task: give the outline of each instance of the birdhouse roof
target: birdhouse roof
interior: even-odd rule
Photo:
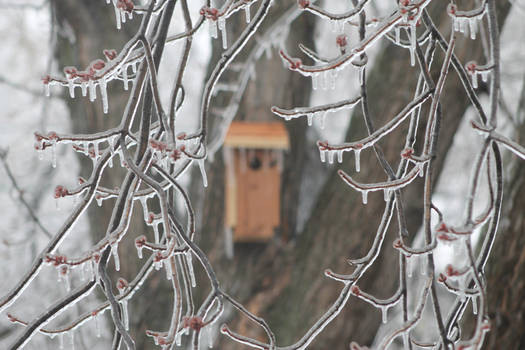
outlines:
[[[243,148],[274,149],[289,149],[289,140],[287,131],[282,123],[278,122],[243,122],[235,121],[232,122],[225,139],[224,145],[228,147]]]

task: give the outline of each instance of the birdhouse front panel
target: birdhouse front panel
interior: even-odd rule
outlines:
[[[237,122],[232,124],[225,141],[224,156],[226,166],[225,181],[226,202],[225,207],[226,228],[232,230],[234,240],[238,242],[263,242],[272,239],[276,230],[280,224],[280,204],[282,157],[282,153],[288,144],[288,136],[282,124],[278,123],[247,123]]]

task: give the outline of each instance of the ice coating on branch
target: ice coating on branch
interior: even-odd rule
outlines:
[[[476,315],[478,314],[477,297],[478,296],[472,296],[471,298],[473,314]]]

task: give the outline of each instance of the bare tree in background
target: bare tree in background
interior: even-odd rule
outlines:
[[[76,207],[29,270],[0,302],[2,312],[12,305],[39,274],[44,264],[55,266],[69,294],[27,320],[9,312],[9,320],[24,327],[10,349],[21,348],[38,333],[50,336],[71,334],[109,309],[114,328],[111,348],[119,348],[122,342],[133,350],[147,335],[162,349],[176,348],[184,341],[196,349],[213,338],[220,319],[235,326],[220,325],[221,349],[236,343],[259,349],[295,349],[336,347],[367,348],[356,343],[371,345],[378,326],[373,308],[378,308],[389,328],[373,345],[382,350],[397,342],[406,349],[481,349],[488,331],[501,324],[492,314],[492,290],[505,290],[487,278],[485,270],[497,239],[503,201],[504,170],[500,147],[525,159],[525,149],[499,130],[500,71],[499,32],[510,5],[492,0],[445,4],[429,0],[395,2],[378,14],[370,0],[354,1],[346,12],[333,13],[309,0],[272,6],[272,0],[227,0],[219,6],[206,2],[197,15],[191,13],[186,0],[143,1],[109,0],[107,10],[114,11],[118,29],[133,17],[141,18],[135,34],[118,50],[106,50],[84,67],[64,67],[64,76],[45,76],[45,90],[62,85],[72,97],[79,93],[92,102],[99,96],[103,112],[111,114],[107,87],[119,80],[129,93],[118,124],[90,134],[35,133],[37,150],[55,153],[60,144],[68,144],[92,161],[92,174],[75,188],[55,187],[55,198],[77,197]],[[217,250],[218,242],[223,244],[221,206],[222,159],[218,153],[225,133],[234,116],[252,110],[244,95],[254,96],[253,89],[265,92],[262,100],[276,98],[264,84],[269,76],[252,81],[256,66],[265,52],[274,52],[289,71],[281,79],[294,88],[270,111],[291,124],[289,130],[295,147],[287,159],[283,195],[283,229],[296,246],[241,252],[231,261]],[[289,204],[296,200],[305,163],[306,125],[325,121],[332,112],[355,108],[345,142],[338,144],[323,140],[316,143],[322,162],[342,163],[341,168],[329,177],[316,202],[313,213],[300,236],[294,230],[298,207]],[[472,154],[473,161],[462,224],[452,226],[432,198],[434,186],[461,118],[469,104],[477,114],[471,122],[472,131],[480,133],[482,141]],[[210,73],[203,90],[197,130],[182,130],[176,122],[181,107],[185,102],[187,64],[195,32],[208,29],[212,37],[219,37],[223,51],[212,60]],[[106,232],[89,251],[66,256],[55,252],[93,202],[113,203],[108,226],[91,228]],[[152,279],[162,269],[172,293],[154,301],[170,310],[157,328],[139,332],[129,327],[128,305],[140,300],[142,291],[155,287]],[[306,83],[296,76],[311,78],[312,89],[331,89],[342,69],[357,69],[359,90],[356,95],[310,107]],[[287,37],[294,23],[305,16],[315,16],[332,23],[338,54],[332,58],[314,50],[309,30]],[[199,168],[205,188],[208,183],[204,161],[216,152],[218,160],[214,163],[202,210],[202,224],[197,226],[192,196],[180,184],[181,175],[194,163]],[[182,47],[168,105],[161,102],[157,72],[167,44],[180,43]],[[515,187],[506,212],[520,220],[504,227],[517,255],[521,217],[522,165],[515,165],[510,183]],[[105,301],[67,324],[55,325],[50,321],[89,295],[99,286]],[[126,250],[126,264],[143,264],[130,281],[108,274],[108,262],[112,260],[115,271],[120,271],[120,246],[126,240],[134,242],[137,259],[128,259],[131,252]],[[436,268],[434,252],[439,244],[451,245],[458,258],[441,273]],[[117,161],[124,170],[117,188],[106,187],[103,178]],[[368,75],[369,50],[381,41],[389,41]],[[137,216],[153,229],[148,238],[129,224]],[[522,259],[513,259],[514,273],[510,286],[521,283]],[[184,21],[185,32],[168,36],[168,27],[173,20]],[[500,308],[511,314],[514,297],[506,295]],[[516,137],[523,134],[520,108],[515,116]],[[506,335],[507,348],[519,348],[523,341]],[[70,277],[78,272],[86,275],[84,281],[70,287]],[[422,273],[421,284],[410,280],[415,264]],[[250,281],[238,281],[239,271],[258,277]],[[523,320],[508,320],[519,335]],[[479,247],[472,245],[473,232],[482,235]],[[298,54],[291,54],[295,39],[302,42]],[[400,309],[400,318],[388,317],[390,308]],[[251,322],[233,320],[232,309]],[[483,93],[488,93],[488,107],[479,102]],[[231,292],[239,283],[245,287],[236,296]],[[415,329],[424,322],[430,330],[424,333]],[[422,224],[423,239],[418,241],[415,233]],[[219,101],[220,115],[210,118]],[[312,28],[312,21],[305,21],[300,28]],[[521,296],[525,286],[512,291]],[[235,29],[228,30],[228,23],[235,21]],[[465,313],[469,304],[474,314]],[[360,39],[351,41],[350,32]],[[427,308],[431,317],[422,317]],[[343,323],[352,320],[351,329]],[[478,195],[484,189],[489,196]]]

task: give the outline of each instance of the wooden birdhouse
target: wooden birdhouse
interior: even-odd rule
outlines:
[[[280,208],[281,172],[283,164],[283,152],[289,148],[289,141],[287,131],[282,123],[274,122],[233,122],[226,136],[224,144],[224,156],[226,168],[225,179],[225,219],[226,231],[233,234],[233,241],[238,242],[264,242],[273,238],[276,229],[280,224]]]

